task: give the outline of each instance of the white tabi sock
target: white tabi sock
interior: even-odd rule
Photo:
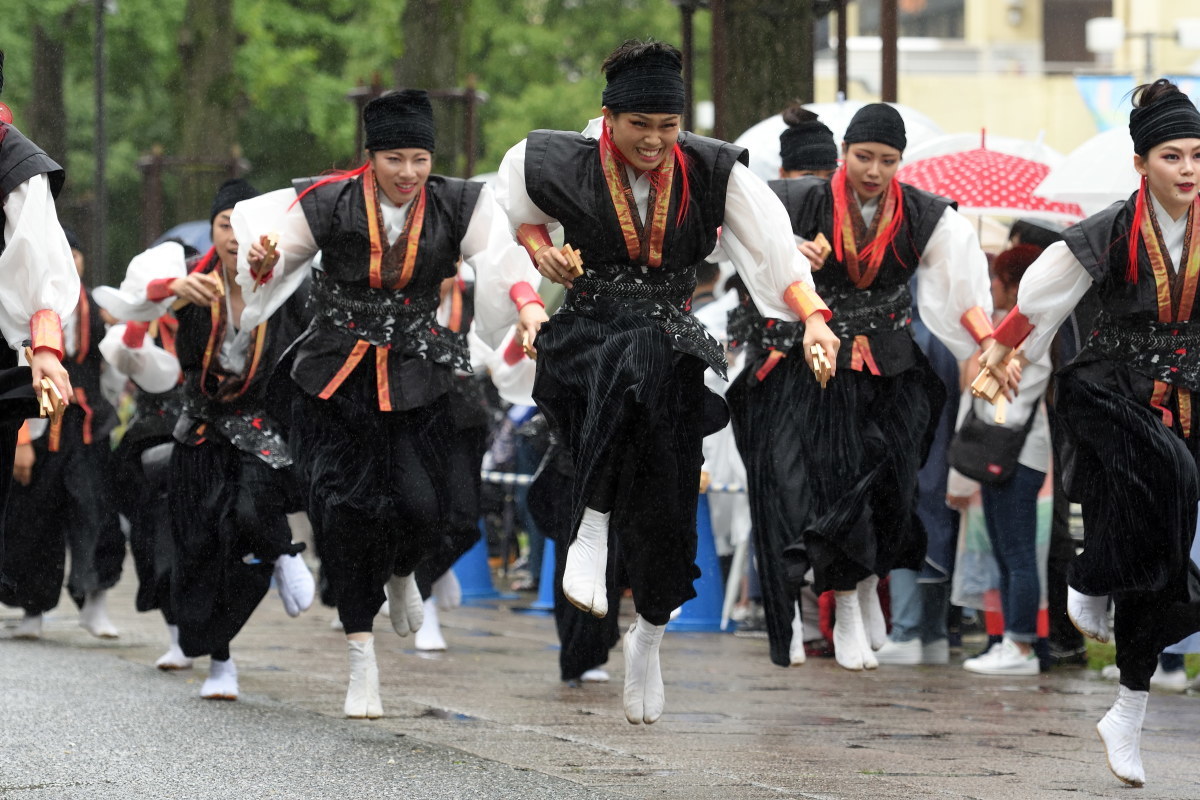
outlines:
[[[16,627],[13,633],[13,639],[36,640],[41,638],[43,626],[43,615],[39,613],[33,613],[26,612]]]
[[[1085,595],[1068,586],[1067,591],[1067,610],[1070,621],[1083,635],[1103,643],[1108,643],[1111,635],[1108,612],[1108,595],[1094,596]]]
[[[423,602],[414,573],[404,576],[392,576],[387,585],[389,600],[389,616],[394,632],[403,637],[420,629],[423,621]]]
[[[441,631],[438,608],[438,604],[435,598],[432,596],[424,601],[423,608],[424,617],[420,629],[415,632],[414,645],[416,650],[429,652],[436,651],[444,651],[448,648]]]
[[[298,616],[312,605],[315,595],[315,583],[311,572],[300,555],[282,555],[276,559],[274,567],[274,577],[277,590],[287,614],[293,618]]]
[[[209,675],[202,685],[200,696],[205,699],[238,700],[238,679],[236,666],[232,658],[225,661],[211,660]]]
[[[626,671],[623,698],[626,717],[631,724],[652,724],[660,718],[665,704],[664,686],[661,675],[659,651],[666,625],[654,626],[639,615],[624,637],[624,650]]]
[[[789,666],[800,666],[806,662],[806,654],[804,644],[804,628],[799,601],[794,603],[794,614],[792,622],[792,632],[789,650]]]
[[[887,641],[887,628],[878,593],[879,576],[872,575],[857,584],[860,610],[871,651],[879,650]]]
[[[1149,695],[1149,691],[1135,691],[1120,685],[1116,701],[1097,726],[1097,730],[1104,745],[1109,766],[1114,775],[1131,786],[1140,787],[1145,784],[1145,774],[1140,753],[1140,737]]]
[[[857,591],[835,592],[836,608],[836,619],[834,627],[834,652],[837,663],[845,669],[859,671],[864,668],[864,645],[866,641],[858,599]]]
[[[84,628],[95,637],[109,639],[114,639],[119,637],[117,629],[108,616],[106,605],[106,592],[102,589],[86,595],[84,604],[80,612],[80,626]]]
[[[585,508],[576,538],[569,548],[562,583],[564,594],[573,605],[601,619],[608,614],[606,577],[609,523],[611,513],[602,513],[590,508]]]
[[[461,585],[453,569],[449,569],[433,582],[431,589],[433,596],[441,610],[449,610],[459,607],[462,602],[462,592]]]
[[[362,719],[374,719],[383,716],[378,670],[373,637],[364,641],[348,640],[350,672],[348,687],[344,705],[344,713],[347,718]]]
[[[179,644],[179,630],[177,625],[167,625],[170,638],[170,646],[166,652],[156,660],[155,665],[159,670],[179,670],[193,668],[193,659],[186,657]]]

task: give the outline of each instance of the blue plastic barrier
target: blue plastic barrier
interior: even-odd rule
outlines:
[[[703,575],[694,583],[697,596],[684,604],[679,615],[668,624],[668,630],[675,631],[708,632],[721,632],[721,621],[724,592],[721,570],[715,548],[707,495],[701,494],[698,499],[697,514],[697,526],[698,542],[696,562]]]
[[[452,568],[460,583],[463,601],[500,599],[514,596],[503,594],[495,589],[488,560],[487,537],[486,531],[481,520],[479,526],[481,533],[480,540],[456,562]]]

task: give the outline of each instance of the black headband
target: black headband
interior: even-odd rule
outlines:
[[[240,201],[256,197],[260,194],[257,189],[244,179],[237,178],[225,181],[219,188],[216,193],[211,207],[210,224],[214,221],[217,215],[223,211],[233,208]]]
[[[1130,114],[1129,127],[1135,153],[1144,156],[1156,145],[1175,139],[1200,138],[1200,113],[1188,97],[1180,91],[1176,90],[1164,94],[1149,106],[1133,109]]]
[[[905,127],[902,117],[895,109],[885,103],[873,103],[864,106],[855,113],[846,129],[843,140],[847,144],[867,142],[877,142],[894,148],[903,153],[907,144]]]
[[[780,135],[780,151],[782,167],[785,171],[809,171],[832,170],[837,168],[837,149],[831,130],[820,121],[810,120],[786,128]]]
[[[364,109],[365,149],[373,151],[414,148],[420,148],[433,152],[435,148],[435,127],[432,108],[426,90],[411,89],[388,94],[371,101]]]
[[[679,57],[669,52],[660,51],[647,54],[633,61],[612,68],[606,73],[607,85],[602,96],[603,105],[614,113],[632,112],[651,113],[682,114],[685,109],[685,92],[681,72],[682,66]]]

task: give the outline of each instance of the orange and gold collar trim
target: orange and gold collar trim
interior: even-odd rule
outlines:
[[[426,186],[422,187],[407,216],[403,233],[395,242],[395,246],[404,246],[404,253],[402,266],[397,275],[384,275],[384,260],[390,248],[386,240],[374,173],[371,168],[363,172],[363,189],[367,212],[370,247],[370,266],[369,279],[371,288],[403,289],[411,280],[415,265],[426,209]]]
[[[649,201],[648,225],[643,225],[625,169],[613,149],[602,140],[599,148],[602,167],[607,187],[622,230],[630,261],[656,268],[662,265],[664,243],[676,164],[674,154],[669,155],[658,169],[657,180],[652,180]]]

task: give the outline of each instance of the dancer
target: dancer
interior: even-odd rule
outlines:
[[[106,594],[120,579],[126,546],[112,495],[110,434],[118,422],[116,411],[100,390],[103,360],[98,347],[106,328],[87,288],[81,288],[76,309],[64,324],[64,356],[75,402],[66,410],[59,425],[47,426],[44,420],[29,420],[22,426],[13,475],[18,485],[13,487],[3,527],[6,585],[0,595],[0,602],[21,607],[25,613],[16,633],[19,638],[39,638],[44,614],[57,606],[66,576],[67,591],[80,610],[79,624],[95,637],[109,639],[119,635],[107,613]],[[80,279],[85,271],[84,255],[72,232],[65,232]],[[66,572],[66,553],[70,551],[70,569]]]
[[[0,244],[0,271],[6,277],[0,287],[0,332],[10,348],[0,348],[0,494],[0,520],[7,503],[19,430],[25,417],[37,416],[37,403],[25,384],[30,384],[37,393],[43,378],[50,378],[67,404],[73,396],[69,376],[63,364],[62,320],[70,316],[81,294],[79,276],[53,203],[66,178],[63,169],[13,126],[9,108],[0,102],[0,198],[4,224]],[[29,345],[33,354],[28,371],[18,365],[18,351]],[[0,593],[7,584],[2,539],[0,535]],[[0,95],[4,86],[4,53],[0,49]]]
[[[476,332],[493,347],[519,312],[522,335],[532,340],[545,314],[538,296],[525,280],[527,261],[486,185],[431,174],[435,137],[432,109],[425,91],[409,90],[378,97],[363,109],[368,162],[352,172],[295,181],[295,186],[240,205],[233,218],[240,238],[252,244],[238,271],[247,297],[247,319],[265,319],[312,273],[314,319],[292,349],[290,376],[295,386],[293,443],[307,483],[308,509],[348,642],[350,677],[344,708],[347,717],[374,718],[383,715],[371,627],[387,586],[392,627],[402,636],[422,627],[422,598],[413,571],[435,551],[448,514],[446,444],[451,434],[448,393],[455,368],[470,369],[464,337],[436,323],[441,281],[454,276],[460,254],[476,271]],[[277,263],[272,263],[262,237],[278,231]],[[319,252],[320,268],[310,268]]]
[[[730,408],[732,427],[745,468],[757,564],[771,658],[778,666],[800,666],[807,660],[800,592],[789,586],[785,572],[784,547],[800,540],[805,509],[793,506],[804,495],[791,490],[796,480],[792,464],[801,454],[786,452],[796,443],[786,433],[796,422],[795,400],[784,380],[767,381],[767,376],[781,363],[798,381],[811,382],[802,345],[803,331],[798,324],[776,319],[766,320],[747,295],[729,314],[729,337],[742,349],[744,365],[732,381],[725,396]],[[837,148],[831,131],[811,112],[794,103],[781,114],[787,126],[780,136],[780,179],[768,184],[786,202],[791,179],[810,177],[827,180],[837,168]]]
[[[133,383],[134,412],[114,453],[115,497],[119,511],[129,522],[129,543],[139,584],[134,605],[141,612],[160,610],[167,626],[170,646],[154,664],[161,670],[189,669],[194,661],[183,654],[170,599],[174,547],[170,519],[170,462],[174,444],[174,430],[183,406],[182,376],[175,350],[178,322],[169,312],[149,322],[119,322],[111,326],[98,347],[108,363]],[[119,321],[138,316],[136,296],[114,287],[100,286],[94,290],[95,303]],[[155,261],[151,253],[143,253],[131,263],[125,284],[139,284],[139,265],[153,268]],[[199,255],[194,250],[184,247],[185,258]],[[145,286],[151,278],[142,278],[139,285]]]
[[[724,353],[686,308],[695,284],[695,265],[712,252],[721,225],[724,251],[742,274],[758,304],[775,317],[806,321],[805,345],[821,344],[832,359],[839,344],[825,323],[828,312],[811,287],[808,266],[797,251],[778,200],[745,166],[741,148],[678,130],[684,97],[680,52],[665,43],[626,41],[605,60],[604,116],[599,140],[569,132],[536,131],[506,154],[500,169],[500,200],[543,276],[568,287],[566,301],[539,336],[535,400],[568,446],[575,468],[570,530],[574,532],[561,584],[569,601],[599,617],[608,615],[609,553],[614,545],[627,569],[639,617],[625,635],[625,714],[632,724],[656,722],[664,705],[658,649],[671,612],[695,595],[696,507],[704,436],[727,423],[724,402],[703,388],[703,371],[710,366],[724,375]],[[547,224],[562,224],[566,241],[580,252],[584,274],[573,278],[565,254],[550,245]]]
[[[730,398],[763,417],[770,457],[756,457],[789,492],[777,493],[778,508],[760,534],[778,538],[759,560],[771,567],[771,552],[782,551],[786,580],[797,593],[811,568],[816,592],[835,591],[837,612],[833,643],[838,664],[851,671],[877,667],[874,651],[886,644],[886,625],[877,594],[878,579],[895,567],[919,568],[926,551],[924,530],[915,514],[917,473],[926,456],[945,397],[944,387],[916,345],[909,330],[911,277],[919,275],[916,299],[924,323],[958,358],[965,358],[991,334],[991,302],[986,261],[971,225],[954,211],[950,200],[899,183],[895,178],[907,140],[903,120],[891,106],[871,103],[858,111],[848,125],[842,147],[844,163],[828,182],[808,177],[773,183],[789,213],[793,233],[806,240],[799,248],[812,260],[817,288],[835,313],[834,329],[842,341],[838,379],[821,392],[786,353],[793,346],[787,338],[768,346],[747,366],[739,396],[758,383],[762,399]],[[787,625],[794,617],[794,607],[776,605],[772,655],[776,663],[787,664]],[[832,244],[831,253],[818,247],[818,234]]]
[[[1072,227],[1031,266],[1020,284],[1016,306],[997,329],[995,345],[984,354],[984,364],[1003,386],[1013,382],[1003,365],[1023,341],[1025,358],[1035,360],[1048,350],[1057,328],[1086,293],[1097,298],[1101,309],[1084,349],[1056,375],[1055,447],[1069,499],[1082,505],[1086,548],[1070,565],[1067,613],[1086,636],[1102,641],[1115,637],[1120,684],[1117,700],[1097,726],[1112,772],[1128,785],[1143,786],[1145,779],[1139,745],[1150,681],[1163,648],[1200,629],[1200,604],[1189,590],[1191,543],[1195,532],[1198,494],[1197,458],[1200,433],[1192,393],[1200,387],[1200,334],[1192,317],[1200,278],[1200,238],[1193,234],[1200,217],[1200,114],[1186,95],[1165,78],[1135,89],[1129,127],[1134,146],[1134,166],[1142,177],[1137,193]],[[1114,625],[1110,631],[1107,608],[1110,597],[1115,605]]]
[[[178,324],[175,345],[179,365],[165,368],[162,383],[182,369],[185,379],[183,408],[175,432],[176,445],[170,456],[169,510],[174,550],[171,572],[171,609],[185,658],[211,655],[210,673],[200,689],[203,699],[238,699],[237,669],[229,645],[266,594],[274,575],[287,614],[296,616],[311,605],[314,591],[312,576],[299,555],[306,545],[292,542],[286,514],[300,507],[284,425],[286,414],[272,413],[267,379],[273,366],[303,327],[303,292],[266,319],[250,322],[244,306],[246,297],[234,280],[239,246],[229,218],[236,203],[259,194],[246,180],[233,179],[219,187],[211,208],[213,248],[204,256],[185,263],[181,245],[164,243],[134,262],[121,288],[139,301],[124,311],[130,319],[153,320],[173,306]],[[146,358],[136,379],[145,380],[162,362]],[[132,334],[124,345],[136,351],[146,346],[144,340]]]

